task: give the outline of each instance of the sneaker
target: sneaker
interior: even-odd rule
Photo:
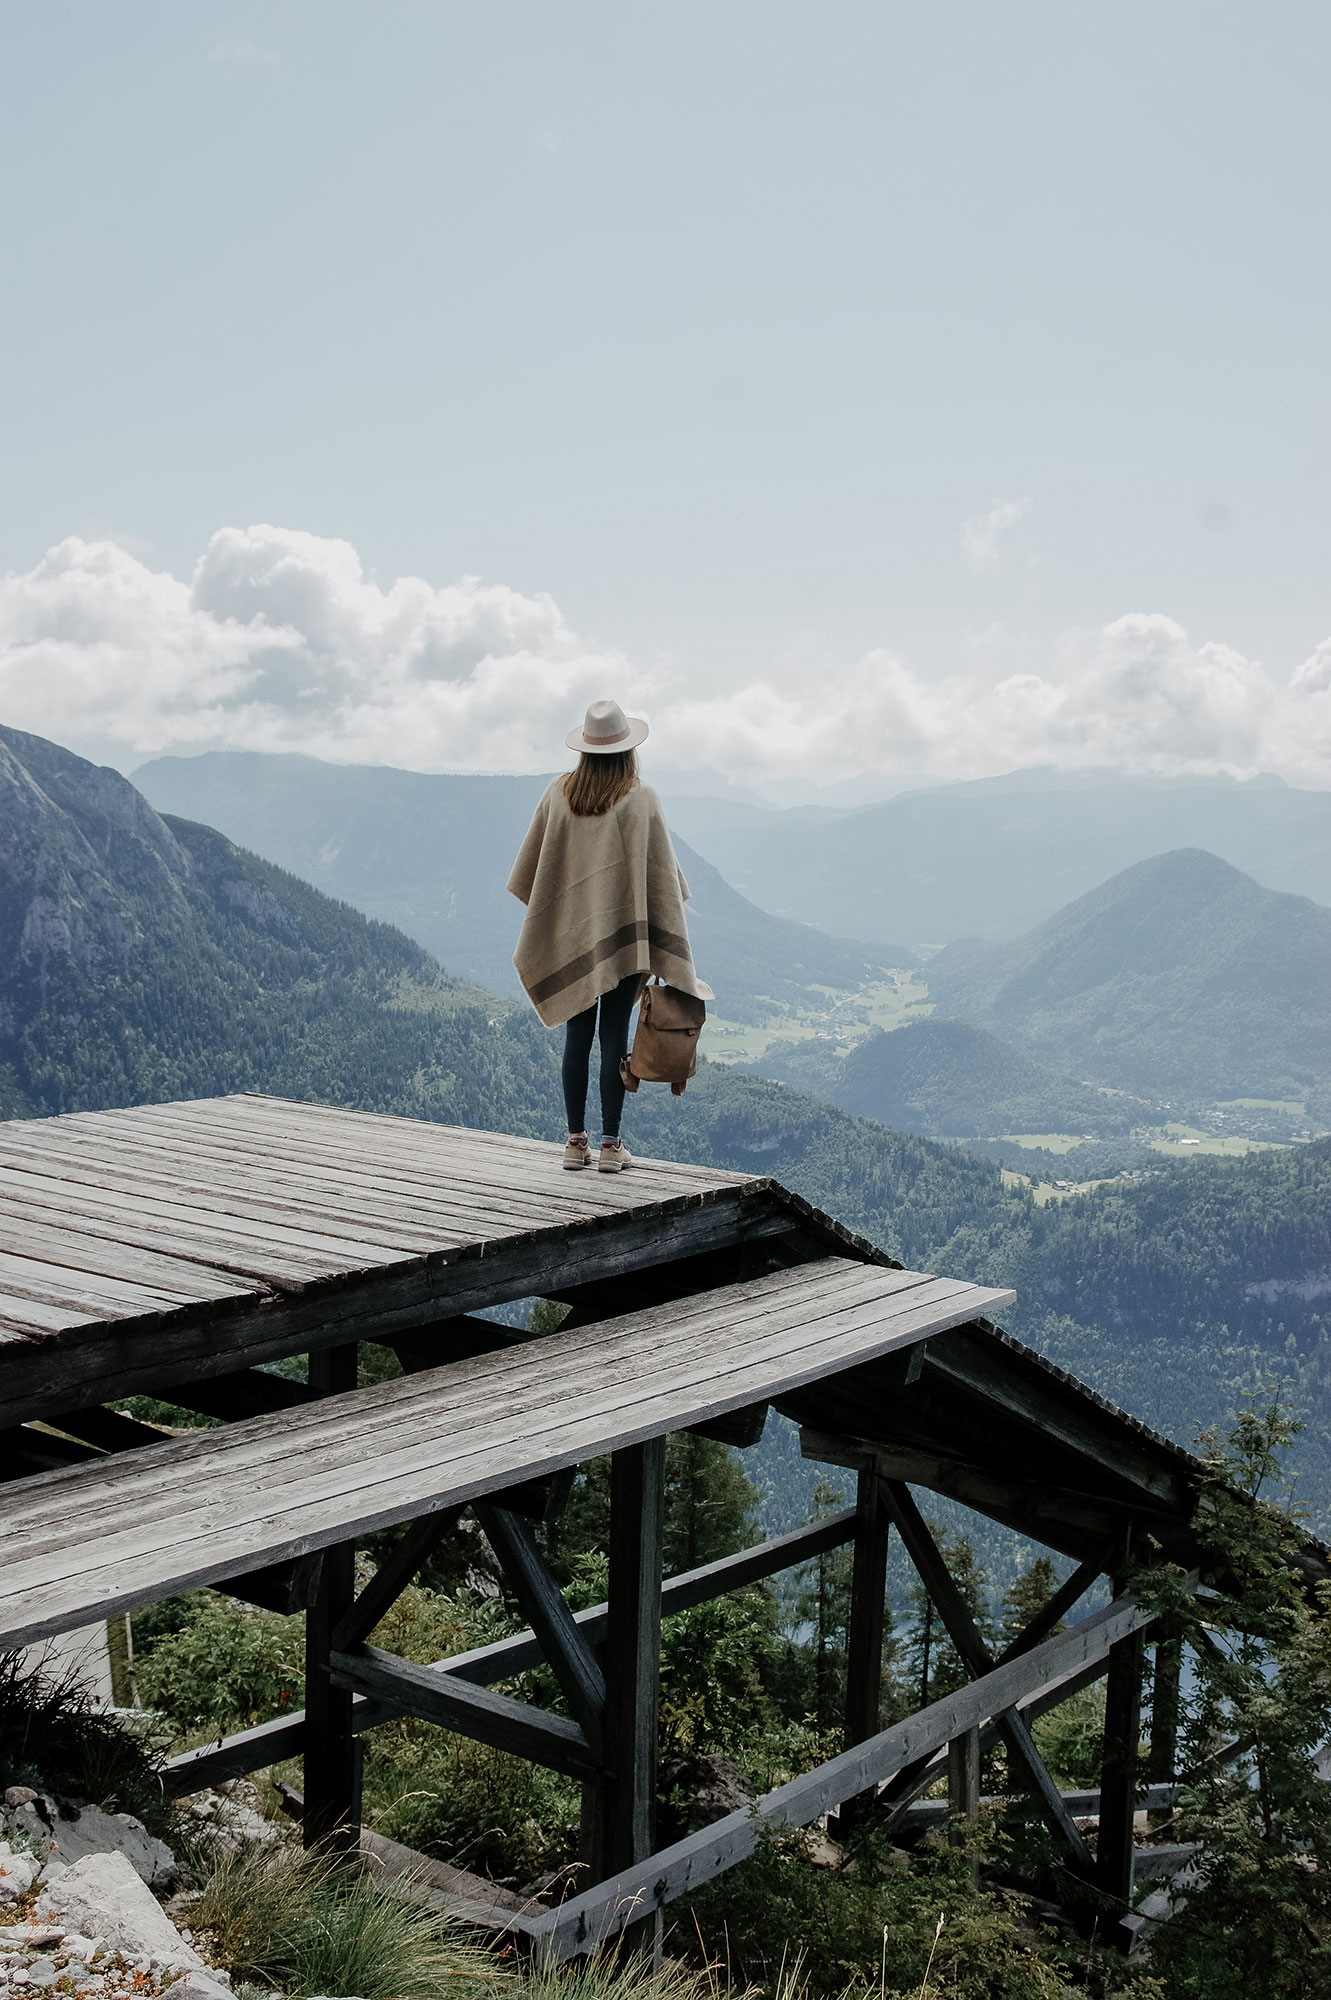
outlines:
[[[618,1172],[632,1164],[633,1157],[621,1140],[612,1140],[602,1139],[597,1167],[600,1172]]]
[[[569,1134],[563,1153],[563,1168],[573,1172],[592,1166],[592,1158],[588,1134]]]

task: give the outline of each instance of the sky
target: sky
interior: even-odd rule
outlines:
[[[749,783],[958,779],[1035,763],[1159,772],[1275,771],[1294,784],[1331,786],[1331,186],[1325,96],[1331,17],[1323,2],[938,0],[676,1],[238,5],[182,0],[6,0],[0,28],[0,719],[128,768],[158,751],[258,747],[428,768],[546,769],[585,702],[609,693],[652,720],[654,755]]]

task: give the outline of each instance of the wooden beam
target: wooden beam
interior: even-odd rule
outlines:
[[[349,1651],[367,1638],[433,1553],[446,1532],[456,1524],[461,1510],[450,1510],[436,1515],[426,1516],[410,1524],[403,1539],[381,1565],[331,1633],[330,1644],[333,1651]]]
[[[1068,1449],[1108,1481],[1110,1493],[1125,1491],[1134,1501],[1154,1502],[1172,1515],[1189,1509],[1192,1496],[1183,1469],[1167,1471],[1157,1447],[1153,1450],[1119,1411],[1096,1405],[1079,1384],[1075,1390],[1046,1377],[1016,1351],[983,1347],[961,1328],[937,1335],[926,1347],[923,1369],[975,1394],[1020,1425]]]
[[[976,1723],[949,1741],[947,1748],[949,1840],[953,1846],[963,1846],[979,1815],[981,1780],[980,1730]],[[979,1873],[979,1856],[972,1845],[970,1860],[972,1880],[978,1887]]]
[[[1133,1887],[1134,1834],[1144,1658],[1144,1634],[1136,1630],[1119,1641],[1111,1651],[1106,1693],[1101,1780],[1101,1802],[1095,1876],[1098,1888],[1112,1903],[1116,1918],[1130,1913]],[[1117,1941],[1125,1948],[1130,1939],[1121,1933]]]
[[[869,1739],[880,1730],[886,1578],[890,1517],[884,1502],[882,1482],[874,1468],[858,1473],[850,1619],[847,1643],[847,1679],[844,1738],[847,1744]],[[838,1836],[845,1837],[862,1801],[851,1800],[843,1807],[838,1824]]]
[[[153,1391],[160,1399],[228,1422],[277,1413],[318,1400],[316,1391],[306,1383],[256,1368],[242,1368],[225,1374],[169,1383]]]
[[[609,1587],[605,1649],[605,1765],[601,1797],[602,1873],[631,1869],[649,1858],[654,1844],[660,1651],[662,1550],[664,1521],[665,1439],[660,1437],[615,1451],[611,1457],[609,1558]],[[660,1954],[660,1918],[654,1914],[629,1929],[630,1948]]]
[[[307,1848],[319,1846],[340,1854],[354,1852],[359,1830],[358,1771],[350,1693],[331,1679],[332,1635],[350,1612],[355,1594],[355,1544],[348,1539],[325,1550],[315,1600],[306,1615],[305,1667],[306,1679],[303,1840]],[[356,1387],[358,1360],[356,1345],[321,1349],[309,1357],[310,1386],[320,1396],[341,1394]]]
[[[369,1646],[349,1653],[333,1652],[329,1668],[336,1687],[366,1695],[387,1709],[411,1715],[576,1778],[589,1778],[599,1773],[599,1759],[577,1724],[484,1688],[476,1687],[433,1668],[418,1665]]]
[[[1105,1609],[937,1703],[766,1795],[753,1807],[732,1814],[637,1865],[619,1870],[598,1885],[529,1921],[524,1928],[532,1942],[558,1960],[586,1953],[753,1853],[762,1826],[807,1825],[845,1799],[865,1792],[914,1760],[938,1751],[963,1731],[1038,1695],[1069,1685],[1084,1668],[1107,1657],[1113,1643],[1151,1622],[1151,1611],[1122,1596]]]
[[[1177,1774],[1178,1740],[1182,1659],[1182,1642],[1180,1637],[1161,1635],[1156,1638],[1151,1705],[1151,1724],[1147,1775],[1158,1786],[1171,1784]]]
[[[539,1554],[530,1525],[519,1515],[504,1508],[482,1503],[474,1510],[536,1638],[585,1737],[596,1749],[601,1746],[606,1694],[606,1680],[587,1639],[574,1618],[559,1587]]]
[[[813,1525],[667,1580],[662,1587],[662,1615],[685,1610],[794,1566],[853,1539],[857,1514],[851,1509],[831,1515]],[[222,1743],[183,1753],[166,1764],[168,1790],[172,1796],[266,1767],[301,1752],[305,1713],[298,1712],[225,1739]],[[477,1685],[489,1685],[544,1663],[545,1656],[535,1633],[529,1629],[483,1647],[431,1663],[434,1670]],[[573,1614],[573,1621],[589,1644],[604,1640],[608,1606],[603,1603]],[[353,1727],[358,1733],[386,1719],[389,1712],[369,1699],[357,1696],[353,1703]]]
[[[981,1677],[995,1669],[993,1660],[929,1530],[905,1485],[884,1481],[886,1503],[927,1592],[935,1604],[953,1645],[972,1674]],[[1094,1864],[1088,1847],[1063,1803],[1058,1789],[1020,1716],[1013,1710],[996,1718],[1015,1766],[1042,1805],[1048,1824],[1072,1852],[1078,1867],[1089,1874]]]

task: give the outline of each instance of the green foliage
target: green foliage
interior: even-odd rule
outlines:
[[[675,1909],[667,1947],[683,1956],[719,1958],[735,1983],[751,1982],[766,1996],[778,1993],[794,1968],[811,2000],[907,2000],[928,1991],[960,2000],[1062,2000],[1067,1991],[1050,1938],[1032,1923],[1019,1900],[1000,1891],[975,1889],[966,1852],[933,1843],[913,1863],[865,1842],[852,1866],[812,1866],[812,1837],[797,1830],[762,1829],[755,1854]]]
[[[1180,1758],[1185,1777],[1173,1837],[1200,1842],[1195,1883],[1152,1947],[1172,1997],[1194,2000],[1225,1991],[1260,2000],[1325,1991],[1331,1986],[1331,1789],[1317,1772],[1313,1757],[1331,1735],[1331,1583],[1309,1580],[1300,1560],[1305,1531],[1284,1482],[1283,1460],[1297,1428],[1276,1396],[1249,1403],[1227,1436],[1203,1439],[1207,1468],[1195,1523],[1213,1593],[1197,1605],[1179,1574],[1167,1567],[1145,1572],[1135,1584],[1191,1649],[1194,1671],[1184,1684]],[[1240,1745],[1238,1754],[1217,1762],[1219,1745]]]
[[[404,1716],[376,1729],[369,1740],[363,1778],[366,1822],[393,1840],[474,1871],[521,1885],[576,1858],[580,1789],[571,1780],[488,1747]]]
[[[910,1608],[903,1645],[903,1671],[913,1706],[925,1706],[965,1686],[973,1677],[948,1637],[922,1585],[916,1582],[909,1593]],[[933,1521],[930,1529],[983,1642],[992,1649],[996,1641],[989,1608],[988,1580],[971,1541]]]
[[[299,1617],[282,1617],[206,1590],[171,1602],[178,1616],[159,1620],[155,1634],[152,1622],[141,1613],[135,1616],[135,1682],[142,1703],[167,1717],[181,1735],[205,1728],[219,1736],[231,1729],[248,1727],[303,1704],[303,1620]]]
[[[840,1726],[844,1709],[847,1634],[850,1616],[853,1555],[848,1546],[822,1552],[796,1570],[792,1613],[797,1629],[807,1629],[810,1636],[805,1650],[812,1673],[807,1712],[821,1736]],[[845,1493],[823,1477],[815,1486],[809,1518],[811,1523],[837,1511],[844,1505]]]
[[[1002,1601],[1002,1617],[998,1634],[998,1643],[1005,1648],[1013,1642],[1053,1597],[1059,1585],[1052,1558],[1046,1554],[1039,1556],[1005,1592]],[[1064,1630],[1065,1620],[1059,1619],[1050,1628],[1049,1636]]]
[[[164,1802],[159,1775],[161,1751],[146,1727],[136,1729],[99,1707],[90,1690],[74,1675],[58,1676],[27,1664],[22,1653],[0,1654],[0,1791],[10,1785],[29,1785],[75,1804],[96,1804],[111,1812],[131,1812],[159,1836],[169,1832],[170,1816]]]

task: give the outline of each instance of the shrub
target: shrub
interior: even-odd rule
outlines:
[[[180,1622],[159,1637],[152,1637],[135,1659],[135,1682],[142,1702],[166,1716],[182,1734],[206,1727],[220,1736],[231,1728],[250,1726],[303,1704],[303,1620],[259,1610],[211,1592],[192,1593]]]
[[[162,1748],[147,1728],[137,1728],[98,1707],[89,1689],[74,1675],[56,1676],[39,1669],[26,1668],[21,1653],[0,1654],[0,1789],[17,1783],[48,1791],[59,1798],[134,1814],[158,1836],[169,1836],[171,1820],[159,1777]]]

